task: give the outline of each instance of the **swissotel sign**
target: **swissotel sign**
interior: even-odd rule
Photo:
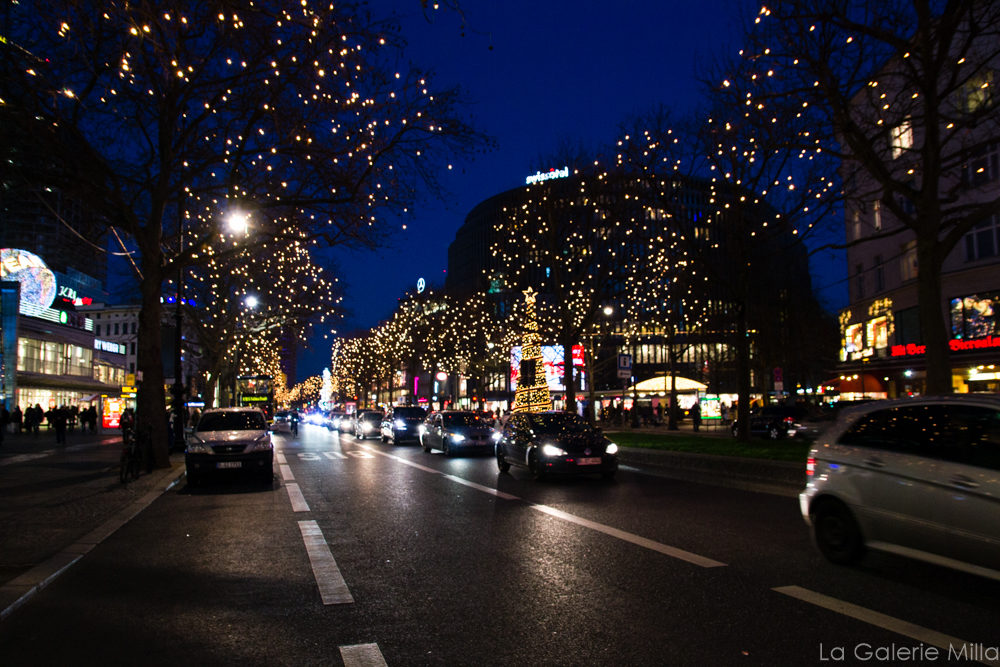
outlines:
[[[529,185],[542,181],[560,178],[565,178],[569,176],[569,171],[567,166],[562,169],[551,169],[547,172],[538,172],[534,175],[526,176],[526,184]]]

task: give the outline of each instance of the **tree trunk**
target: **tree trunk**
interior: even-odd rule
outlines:
[[[137,368],[142,372],[143,378],[138,397],[136,424],[144,428],[149,424],[152,428],[152,461],[155,468],[166,468],[170,466],[167,444],[167,421],[161,342],[161,255],[157,253],[143,253],[141,290],[142,294],[142,305],[139,315]]]
[[[676,357],[675,342],[672,333],[668,333],[667,339],[668,351],[668,359],[670,379],[670,395],[668,425],[668,430],[678,430],[678,418],[676,380]]]
[[[941,260],[938,256],[939,243],[935,237],[924,240],[918,236],[917,243],[918,272],[917,279],[918,302],[922,336],[925,347],[926,379],[926,393],[932,395],[945,395],[953,392],[948,331],[943,311],[941,283]]]

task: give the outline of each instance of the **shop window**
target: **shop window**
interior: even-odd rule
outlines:
[[[901,258],[900,262],[901,278],[903,282],[916,279],[918,274],[918,263],[917,256],[916,241],[914,240],[901,246]]]
[[[868,344],[877,349],[883,349],[888,347],[888,334],[889,326],[888,317],[883,315],[868,321],[866,325],[866,330]]]
[[[998,252],[997,231],[997,216],[991,216],[988,220],[978,224],[965,235],[965,261],[973,261],[997,256]]]
[[[1000,292],[972,295],[951,300],[951,310],[952,338],[969,340],[983,338],[996,334],[996,318],[994,310],[994,304],[1000,307]]]
[[[848,326],[845,330],[845,342],[844,347],[846,352],[860,352],[864,347],[864,325],[860,323]]]
[[[897,345],[918,344],[922,344],[922,337],[920,327],[919,310],[918,306],[896,311],[894,315],[895,342]]]

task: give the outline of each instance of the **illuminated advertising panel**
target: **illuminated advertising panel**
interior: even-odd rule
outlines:
[[[38,316],[52,305],[57,293],[56,277],[41,258],[34,254],[24,250],[5,248],[0,250],[0,279],[7,281],[21,282],[20,313],[30,316]]]
[[[110,397],[106,397],[103,401],[103,405],[102,424],[103,428],[116,429],[120,427],[120,418],[125,406],[123,399]]]
[[[864,324],[858,323],[847,327],[845,331],[845,351],[849,353],[862,351],[864,347]]]
[[[566,391],[563,383],[564,361],[563,346],[557,345],[555,346],[541,346],[541,350],[543,359],[546,381],[550,391]],[[520,372],[521,346],[511,348],[511,391],[515,390]],[[583,350],[582,345],[574,345],[572,352],[574,366],[582,367],[584,363]],[[580,379],[578,390],[586,390],[585,376],[581,371],[579,375]]]

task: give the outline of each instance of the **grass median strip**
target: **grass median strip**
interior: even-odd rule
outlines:
[[[811,445],[808,441],[792,439],[771,440],[753,439],[748,443],[740,443],[734,439],[688,434],[666,433],[654,433],[642,431],[608,432],[607,437],[620,446],[658,450],[782,461],[805,462]]]

